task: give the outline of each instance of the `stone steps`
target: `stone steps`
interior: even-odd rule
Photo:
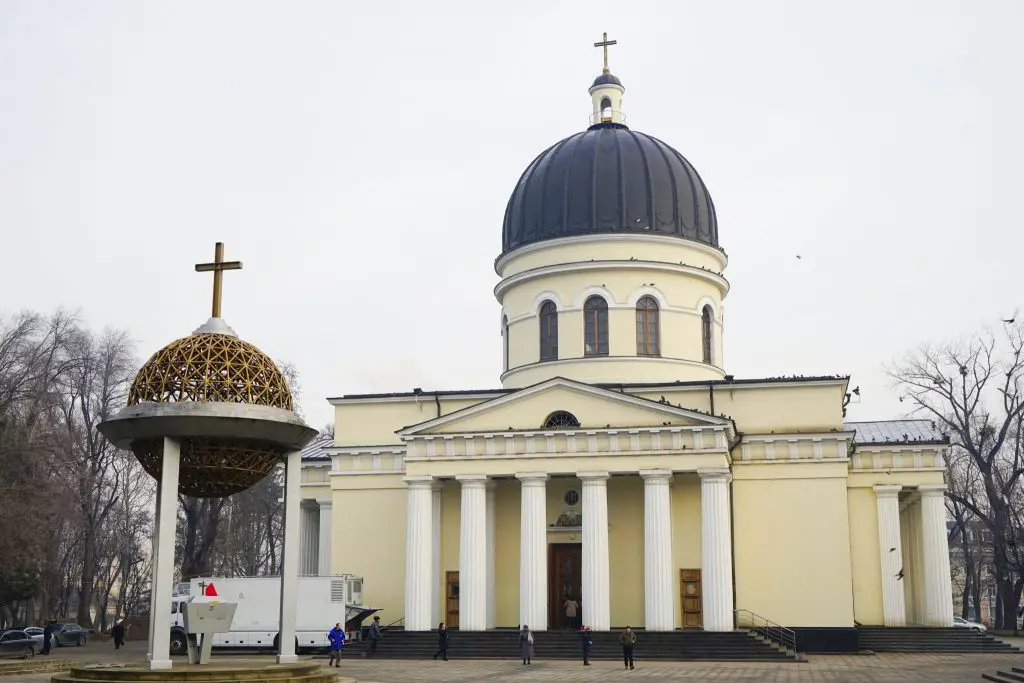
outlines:
[[[935,652],[958,653],[1020,653],[1019,649],[986,634],[965,629],[949,628],[914,628],[858,627],[858,644],[860,649],[878,652]]]
[[[55,675],[51,679],[51,683],[338,683],[342,680],[339,675],[323,668],[319,662],[307,661],[293,664],[258,666],[227,666],[221,665],[183,666],[165,670],[153,671],[138,666],[117,665],[72,666],[69,672]]]
[[[994,674],[982,673],[982,679],[999,683],[1024,683],[1024,668],[1012,667],[1010,672],[999,670]]]
[[[639,661],[711,660],[722,661],[794,661],[795,657],[781,648],[743,631],[716,633],[697,631],[652,632],[637,631],[638,641],[634,652]],[[518,630],[513,629],[477,632],[449,631],[449,659],[520,659]],[[400,630],[388,630],[380,639],[375,657],[390,659],[430,659],[437,650],[437,634],[432,632],[407,632]],[[576,631],[550,631],[535,633],[534,656],[537,660],[570,660],[582,658],[581,639]],[[592,632],[593,646],[589,657],[596,661],[621,660],[622,652],[617,632]],[[365,656],[370,644],[366,641],[346,646],[343,657]]]
[[[7,676],[19,674],[33,674],[66,671],[71,668],[71,663],[66,660],[42,658],[35,658],[26,660],[4,661],[0,662],[0,676]]]

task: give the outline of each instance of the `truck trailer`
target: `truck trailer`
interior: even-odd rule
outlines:
[[[200,597],[205,601],[217,600],[237,604],[230,632],[214,634],[213,648],[278,650],[278,642],[281,578],[277,576],[264,577],[202,577],[177,585],[174,592],[171,614],[171,655],[187,654],[187,640],[184,628],[183,604]],[[328,646],[327,634],[336,623],[341,623],[347,632],[358,631],[363,620],[378,610],[362,605],[362,578],[344,574],[336,576],[299,577],[297,595],[296,652],[320,651]]]

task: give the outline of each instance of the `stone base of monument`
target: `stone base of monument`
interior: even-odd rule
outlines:
[[[0,661],[0,676],[25,675],[39,674],[66,671],[72,666],[70,661],[45,657],[39,657],[25,660]]]
[[[165,670],[152,670],[144,665],[100,664],[72,666],[70,671],[52,676],[51,683],[252,683],[355,683],[354,679],[344,678],[324,667],[318,662],[303,662],[288,664],[263,664],[250,660],[223,660],[204,665],[180,665],[176,662],[174,668]]]

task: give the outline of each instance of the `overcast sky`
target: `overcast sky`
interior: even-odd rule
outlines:
[[[849,372],[864,394],[851,419],[899,417],[901,408],[882,368],[919,343],[967,335],[1012,313],[1023,300],[1020,270],[1024,96],[1021,89],[1022,1],[883,1],[469,2],[71,2],[2,0],[0,13],[0,310],[79,308],[90,325],[129,328],[142,359],[209,317],[210,276],[193,272],[193,263],[211,260],[217,239],[246,269],[225,274],[224,318],[246,339],[301,371],[304,412],[315,427],[333,417],[324,397],[347,393],[495,387],[501,368],[500,309],[492,294],[505,203],[521,172],[539,151],[587,125],[590,81],[600,72],[600,51],[591,46],[605,30],[617,41],[610,64],[625,86],[629,125],[669,142],[695,164],[715,200],[732,289],[726,301],[725,366],[738,377]]]

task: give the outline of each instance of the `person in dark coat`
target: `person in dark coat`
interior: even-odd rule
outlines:
[[[123,620],[120,620],[112,627],[111,632],[115,648],[115,650],[119,649],[124,646],[126,628]]]
[[[623,650],[624,666],[630,670],[634,669],[634,650],[637,638],[631,627],[627,626],[620,636],[619,640]]]
[[[444,623],[439,623],[438,628],[438,651],[433,655],[433,659],[437,660],[438,656],[442,657],[443,661],[448,661],[447,656],[447,652],[449,639],[449,635]]]
[[[373,621],[369,630],[370,647],[367,654],[371,655],[376,653],[379,639],[381,635],[380,616],[374,616]]]
[[[534,655],[534,636],[527,625],[523,625],[520,632],[519,641],[521,649],[521,653],[524,665],[528,665],[532,664],[532,659]]]
[[[49,655],[51,648],[51,641],[53,637],[53,633],[58,629],[55,621],[51,620],[46,625],[43,630],[43,646],[40,654]]]
[[[583,626],[580,632],[583,658],[583,663],[586,667],[590,665],[589,658],[589,654],[593,644],[590,627],[588,626]]]

